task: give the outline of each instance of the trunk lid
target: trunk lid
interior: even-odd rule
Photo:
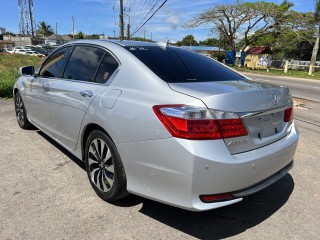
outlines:
[[[173,90],[202,100],[210,110],[211,109],[237,113],[241,119],[247,130],[248,136],[224,139],[226,145],[232,154],[249,151],[272,143],[286,136],[290,130],[291,122],[284,122],[284,110],[292,106],[292,100],[289,89],[285,87],[262,83],[249,80],[242,81],[234,81],[179,83],[168,83]]]

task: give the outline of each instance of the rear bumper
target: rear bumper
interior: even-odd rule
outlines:
[[[232,192],[233,197],[238,198],[242,198],[249,195],[253,194],[262,190],[266,188],[279,180],[289,172],[289,170],[293,168],[294,163],[293,159],[289,164],[279,171],[270,177],[263,181],[249,188],[233,193]]]
[[[278,180],[288,172],[292,166],[298,140],[298,134],[293,123],[291,131],[286,137],[274,143],[258,149],[244,153],[231,155],[225,144],[222,140],[208,141],[194,141],[172,138],[122,144],[117,144],[127,175],[127,187],[129,192],[182,208],[194,211],[204,211],[229,205],[241,201],[244,196],[257,192]],[[219,194],[221,193],[234,193],[235,199],[219,202],[209,203],[205,203],[200,200],[199,196],[204,195]]]

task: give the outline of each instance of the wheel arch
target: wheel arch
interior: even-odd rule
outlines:
[[[94,123],[91,123],[87,125],[83,131],[81,142],[81,157],[82,161],[84,161],[85,155],[85,146],[88,138],[91,132],[95,130],[99,130],[105,133],[111,140],[114,144],[114,142],[112,138],[105,129],[100,126],[99,125]]]
[[[13,94],[13,98],[17,92],[19,92],[18,88],[15,87],[13,91],[14,95]]]

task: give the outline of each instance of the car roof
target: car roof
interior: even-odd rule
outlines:
[[[139,41],[125,40],[119,41],[121,40],[108,40],[106,41],[112,42],[125,47],[126,46],[157,46],[159,45],[155,42],[149,42]],[[105,41],[107,40],[103,40],[101,41]]]
[[[166,43],[164,42],[146,42],[142,41],[124,40],[101,40],[96,39],[94,40],[82,40],[70,42],[70,44],[85,43],[93,43],[98,44],[111,43],[119,45],[123,47],[138,46],[166,46]]]

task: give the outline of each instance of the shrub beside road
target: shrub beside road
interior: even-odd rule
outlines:
[[[12,90],[14,83],[18,77],[19,75],[18,71],[21,66],[30,65],[34,65],[32,66],[38,67],[43,60],[43,59],[37,57],[14,54],[1,54],[0,52],[0,98],[12,98]]]

